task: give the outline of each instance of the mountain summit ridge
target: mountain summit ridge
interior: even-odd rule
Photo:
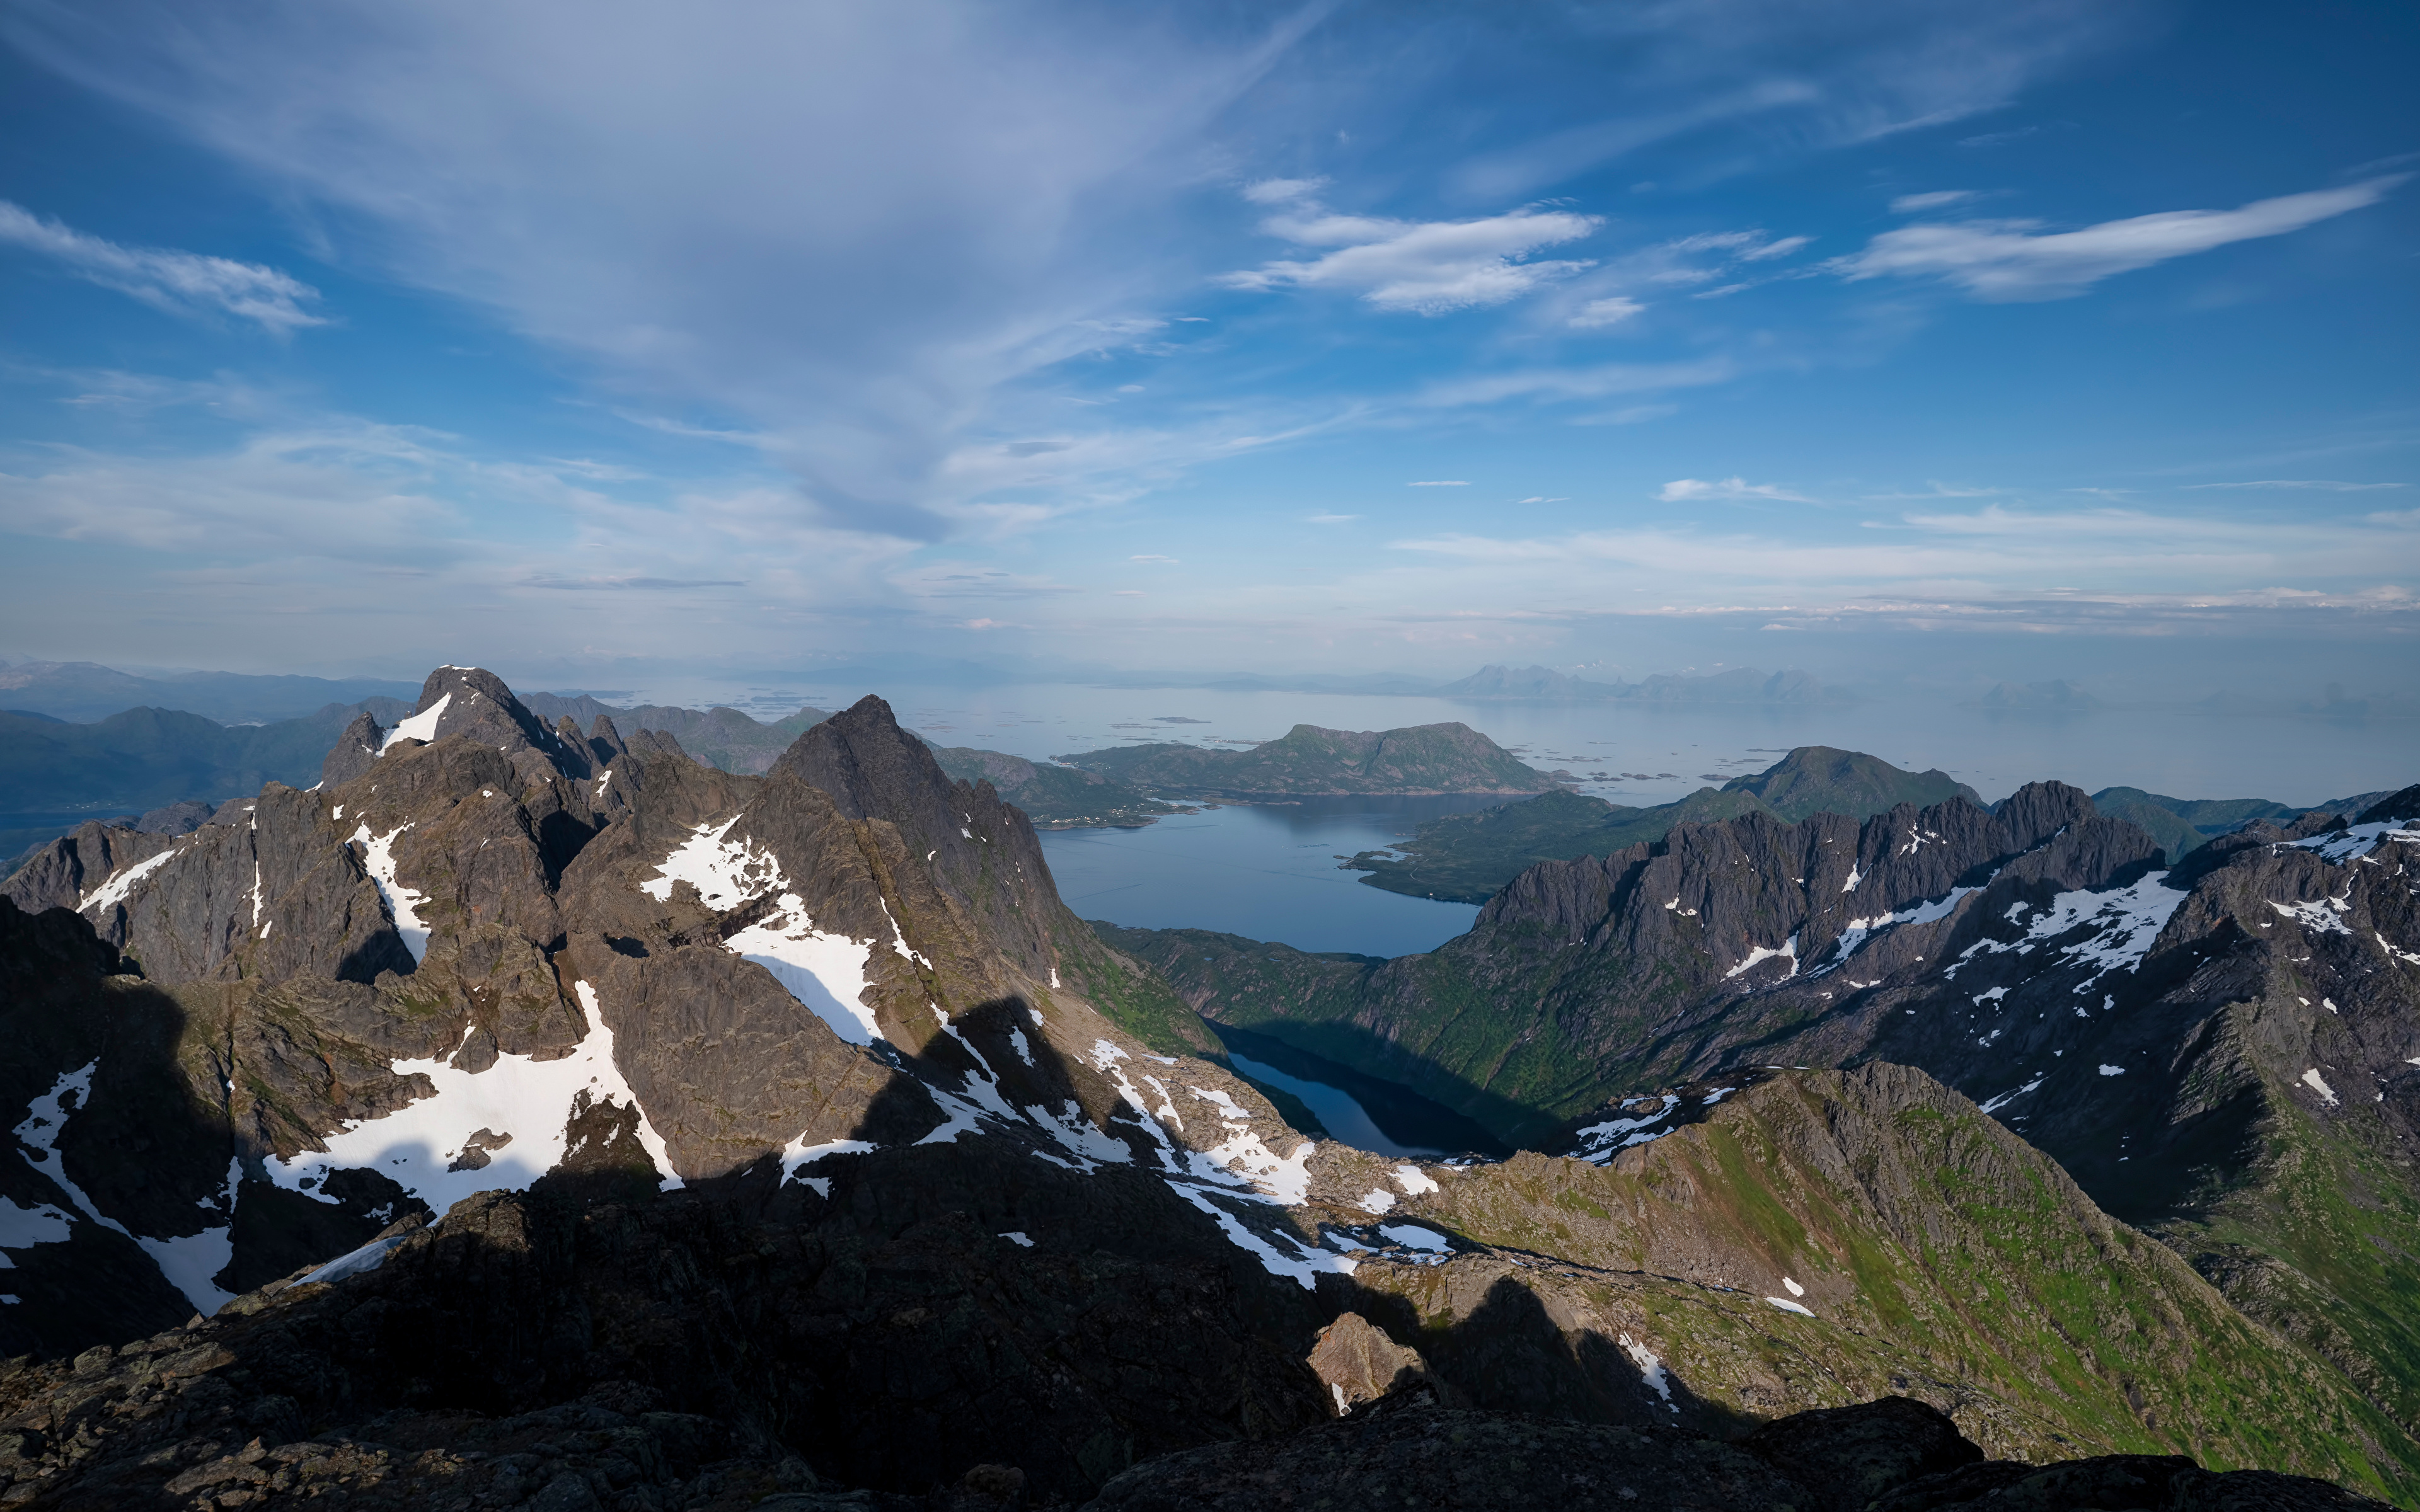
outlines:
[[[1403,1162],[1301,1134],[1228,1066],[1163,978],[1074,918],[1055,893],[1031,825],[985,782],[954,781],[875,697],[806,730],[762,777],[702,766],[664,736],[541,723],[488,672],[439,668],[411,716],[336,749],[317,790],[271,784],[181,836],[79,831],[0,886],[0,1088],[20,1149],[0,1169],[10,1278],[0,1347],[50,1359],[0,1371],[0,1473],[62,1508],[256,1499],[346,1474],[361,1502],[718,1506],[831,1482],[884,1496],[1085,1501],[1153,1457],[1310,1431],[1404,1389],[1365,1376],[1406,1350],[1464,1410],[1729,1439],[1853,1396],[1922,1396],[1986,1453],[2039,1458],[2189,1449],[2216,1464],[2290,1468],[2410,1498],[2420,1443],[2072,1190],[2050,1161],[1921,1071],[1887,1067],[1749,1074],[1699,1092],[1701,1119],[1646,1122],[1608,1164],[1529,1154],[1497,1165]],[[1504,894],[1490,927],[1519,949],[1711,947],[1683,975],[1778,1002],[1774,928],[1894,959],[1977,912],[1900,907],[1987,866],[2020,902],[2095,877],[2127,887],[2157,851],[2071,791],[2041,786],[1987,813],[1963,799],[1869,819],[1684,825],[1590,904],[1590,862]],[[2003,1235],[1998,1212],[2039,1190],[2060,1195],[2007,1278],[2095,1277],[1991,1319],[1964,1313],[1972,1276],[1908,1234]],[[1851,1192],[1868,1155],[1905,1172],[1969,1168],[1980,1185],[1897,1180],[1884,1205]],[[1661,1196],[1625,1229],[1597,1187],[1645,1172]],[[1816,897],[1847,874],[1857,903],[1910,913],[1886,930]],[[2177,1360],[2226,1362],[2200,1387]],[[2054,1338],[2108,1332],[2097,1353]]]

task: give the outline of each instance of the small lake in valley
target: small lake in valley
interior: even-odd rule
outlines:
[[[1350,1146],[1384,1155],[1413,1159],[1435,1159],[1473,1154],[1502,1158],[1512,1151],[1478,1123],[1397,1084],[1369,1076],[1267,1036],[1213,1023],[1210,1026],[1223,1043],[1237,1072],[1257,1085],[1290,1095],[1307,1106],[1331,1137]]]
[[[1472,905],[1405,897],[1361,884],[1362,872],[1340,870],[1340,859],[1408,839],[1424,820],[1502,802],[1495,798],[1344,798],[1218,807],[1167,817],[1142,829],[1044,830],[1039,837],[1061,896],[1079,917],[1133,927],[1204,929],[1288,944],[1301,949],[1389,956],[1425,951],[1467,930],[1478,910]]]

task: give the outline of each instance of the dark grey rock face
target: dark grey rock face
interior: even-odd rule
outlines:
[[[365,711],[358,716],[347,726],[323,760],[321,788],[334,788],[346,785],[368,770],[375,764],[387,733],[373,715]]]
[[[1097,1512],[1237,1512],[1275,1505],[1409,1506],[1459,1509],[1533,1508],[1587,1512],[1644,1505],[1723,1512],[1934,1512],[1969,1507],[2049,1512],[2098,1507],[2186,1512],[2195,1508],[2328,1512],[2384,1506],[2317,1480],[2256,1472],[2211,1473],[2185,1458],[2115,1455],[2042,1467],[1989,1461],[1938,1412],[1903,1397],[1794,1415],[1730,1445],[1672,1428],[1607,1427],[1446,1408],[1424,1389],[1352,1417],[1274,1441],[1223,1443],[1151,1461],[1117,1477],[1090,1506]]]
[[[590,753],[574,730],[569,740],[549,729],[525,708],[503,681],[484,669],[447,667],[430,672],[411,717],[397,723],[393,738],[417,738],[428,743],[457,736],[511,756],[525,749],[573,779],[590,775]],[[534,774],[538,767],[530,765],[524,775]]]
[[[2380,801],[2357,816],[2353,822],[2360,824],[2398,821],[2420,818],[2420,783],[2401,790]]]
[[[19,1454],[0,1473],[56,1467],[45,1505],[140,1506],[188,1468],[240,1455],[247,1439],[394,1445],[386,1414],[404,1408],[452,1415],[407,1429],[451,1447],[505,1434],[495,1421],[555,1412],[572,1433],[647,1427],[644,1408],[678,1407],[693,1449],[656,1446],[672,1473],[626,1450],[641,1485],[693,1480],[698,1463],[745,1450],[770,1462],[804,1460],[790,1485],[835,1482],[921,1495],[935,1487],[965,1489],[977,1466],[1014,1466],[1031,1492],[1076,1503],[1137,1460],[1227,1437],[1278,1433],[1319,1420],[1321,1389],[1306,1366],[1269,1343],[1263,1288],[1211,1223],[1146,1177],[1080,1178],[1008,1149],[975,1145],[861,1157],[833,1167],[831,1197],[768,1183],[632,1201],[583,1201],[576,1182],[473,1198],[406,1239],[380,1269],[339,1286],[287,1285],[242,1299],[211,1322],[134,1346],[87,1370],[66,1362],[0,1379],[0,1423],[25,1423],[70,1396],[108,1414],[107,1446]],[[409,1455],[383,1463],[376,1506],[414,1480]],[[448,1467],[453,1486],[484,1486],[492,1468]],[[218,1444],[208,1453],[166,1453],[198,1436]],[[1013,1227],[1040,1236],[1031,1248],[1000,1237]]]
[[[217,806],[196,800],[185,800],[147,811],[137,819],[132,827],[146,833],[175,836],[192,832],[209,820]]]
[[[446,668],[431,679],[417,717],[435,739],[361,740],[359,771],[307,794],[273,783],[176,837],[89,825],[17,873],[6,895],[26,908],[82,907],[79,921],[113,992],[147,994],[172,1026],[147,1066],[207,1118],[178,1139],[156,1202],[140,1182],[111,1187],[99,1211],[147,1240],[196,1239],[179,1284],[196,1300],[338,1254],[422,1203],[406,1170],[503,1171],[561,1132],[564,1171],[598,1161],[641,1181],[731,1180],[785,1150],[914,1142],[951,1119],[1000,1116],[1053,1150],[1070,1139],[1098,1159],[1160,1158],[1102,1067],[1049,1047],[1042,1009],[1078,1013],[1078,1045],[1109,1029],[1080,1000],[1052,1007],[1050,993],[1132,977],[1057,903],[1029,825],[985,790],[950,782],[876,702],[855,713],[802,764],[841,796],[792,771],[748,779],[696,765],[665,736],[544,732],[489,673]],[[450,1132],[442,1151],[417,1147],[293,1185],[275,1172],[438,1092],[430,1072],[525,1078],[570,1055],[597,1053],[611,1034],[611,1072],[547,1122]],[[706,902],[690,882],[664,883],[674,852],[721,838],[761,864],[764,887]],[[104,1045],[97,1081],[70,1121],[72,1145],[93,1129],[141,1130],[142,1115]],[[812,1007],[766,964],[811,949],[846,997],[861,956],[865,995]],[[61,1311],[75,1327],[39,1342],[45,1350],[115,1333],[99,1300]],[[83,1249],[126,1237],[68,1204],[61,1220]],[[16,1093],[22,1110],[69,1067],[44,1061]],[[731,941],[771,924],[786,932],[750,960]],[[936,1103],[935,1086],[961,1095],[954,1115]],[[1206,1085],[1241,1087],[1205,1067]]]
[[[23,909],[37,913],[57,906],[74,910],[87,891],[98,891],[111,875],[171,848],[173,837],[89,821],[39,851],[9,876],[0,892]]]
[[[1537,1509],[1541,1512],[1592,1512],[1630,1506],[1757,1511],[1811,1506],[1806,1489],[1740,1448],[1676,1430],[1610,1427],[1513,1414],[1450,1410],[1424,1397],[1382,1406],[1279,1441],[1226,1443],[1143,1464],[1112,1481],[1091,1505],[1099,1512],[1253,1512],[1272,1505]]]

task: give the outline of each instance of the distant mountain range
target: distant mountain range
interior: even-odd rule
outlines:
[[[291,675],[261,675],[196,671],[157,678],[134,675],[91,662],[26,661],[0,662],[0,710],[23,711],[71,722],[91,722],[126,710],[146,706],[194,714],[224,725],[257,724],[308,717],[330,704],[358,704],[376,698],[410,702],[419,690],[412,683],[369,678],[329,679]]]
[[[410,703],[380,697],[351,704],[327,704],[305,717],[231,727],[191,713],[150,707],[128,709],[85,724],[15,711],[0,712],[0,860],[100,814],[135,815],[189,800],[210,804],[255,792],[268,780],[305,786],[316,779],[320,761],[348,722],[367,709],[393,718]]]
[[[2088,712],[2102,708],[2102,702],[2061,680],[2019,685],[2003,681],[1994,685],[1974,706],[1993,709],[2065,712]]]
[[[1481,700],[1619,701],[1663,704],[1732,703],[1776,703],[1797,704],[1853,702],[1854,698],[1841,690],[1825,688],[1814,676],[1802,671],[1787,671],[1769,675],[1749,668],[1705,675],[1652,675],[1637,683],[1590,681],[1536,665],[1519,669],[1491,664],[1473,675],[1433,688],[1438,696]]]
[[[766,724],[737,709],[720,705],[703,711],[682,707],[659,705],[619,706],[605,704],[586,695],[566,696],[542,692],[522,699],[532,714],[549,725],[566,717],[584,729],[600,717],[609,717],[618,728],[631,731],[645,730],[672,735],[689,754],[725,771],[749,774],[764,773],[800,733],[830,717],[826,711],[802,707],[794,714]]]

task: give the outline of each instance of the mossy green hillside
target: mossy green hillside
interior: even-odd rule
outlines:
[[[1953,1092],[1909,1068],[1875,1065],[1852,1072],[1784,1072],[1731,1096],[1700,1122],[1621,1155],[1607,1167],[1530,1154],[1463,1174],[1415,1205],[1419,1215],[1482,1243],[1757,1299],[1746,1309],[1672,1309],[1659,1352],[1675,1378],[1698,1393],[1753,1412],[1758,1333],[1789,1335],[1788,1350],[1823,1359],[1851,1395],[1886,1390],[1892,1352],[1928,1381],[1981,1395],[2014,1414],[1990,1430],[2045,1453],[2189,1453],[2212,1465],[2291,1468],[2412,1504],[2420,1490],[2420,1443],[2331,1367],[2241,1313],[2164,1245],[2106,1216],[2054,1163]],[[1813,1319],[1788,1317],[1763,1298],[1801,1299]],[[1830,1344],[1806,1342],[1810,1323],[1829,1332]]]

